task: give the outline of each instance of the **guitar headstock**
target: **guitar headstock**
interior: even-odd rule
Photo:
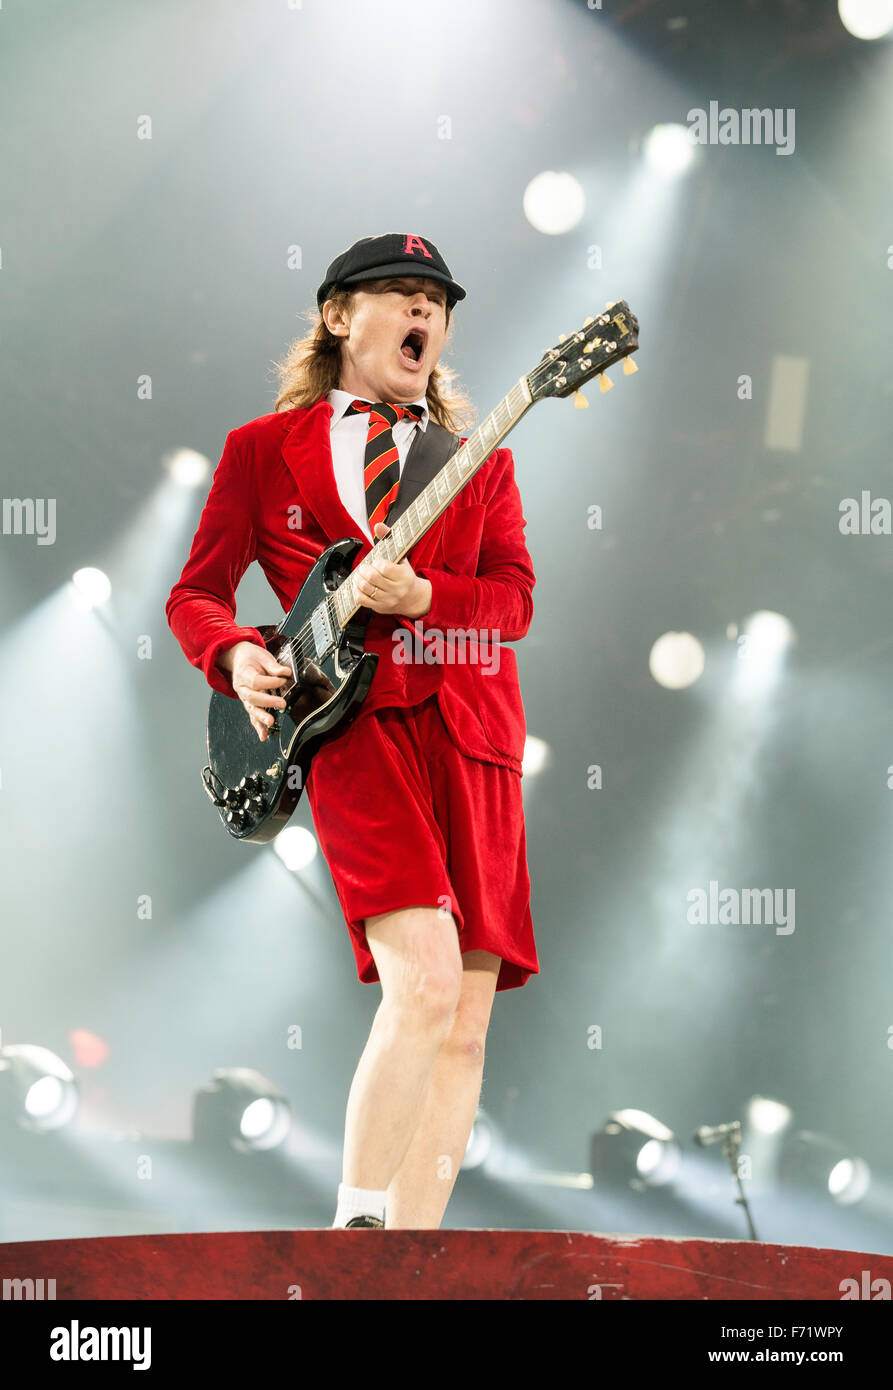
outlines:
[[[538,365],[526,378],[533,402],[549,396],[564,397],[580,390],[583,384],[596,376],[600,376],[600,389],[606,392],[613,384],[603,373],[613,364],[629,357],[638,347],[638,321],[624,300],[608,304],[605,312],[595,318],[587,318],[580,330],[569,338],[562,337],[558,345],[549,350]],[[632,361],[624,361],[624,373],[629,374],[638,370]],[[585,399],[581,394],[575,403],[586,405]]]

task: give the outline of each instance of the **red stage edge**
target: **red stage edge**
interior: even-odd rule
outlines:
[[[893,1275],[893,1257],[854,1251],[737,1241],[618,1236],[574,1232],[494,1230],[392,1231],[326,1229],[124,1236],[0,1244],[1,1297],[67,1300],[610,1300],[828,1300],[889,1298]]]

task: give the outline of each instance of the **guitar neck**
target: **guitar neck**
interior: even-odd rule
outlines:
[[[475,431],[456,451],[420,494],[399,517],[387,537],[375,543],[375,554],[397,564],[430,528],[532,405],[533,401],[526,376],[521,378]],[[349,575],[333,594],[336,618],[343,628],[359,610],[353,576]]]

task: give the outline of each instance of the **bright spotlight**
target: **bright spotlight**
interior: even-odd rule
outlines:
[[[870,1185],[870,1171],[867,1164],[859,1158],[846,1158],[838,1161],[828,1174],[827,1183],[829,1193],[840,1204],[847,1205],[856,1203],[865,1195]]]
[[[111,593],[111,584],[107,574],[96,568],[86,567],[79,570],[71,577],[75,592],[77,605],[80,611],[86,611],[106,603]]]
[[[613,1112],[601,1130],[591,1137],[590,1170],[595,1183],[601,1178],[622,1182],[635,1189],[667,1185],[676,1176],[681,1162],[681,1149],[672,1131],[649,1113],[635,1109],[627,1109]]]
[[[871,1172],[866,1162],[849,1151],[840,1142],[825,1135],[807,1131],[801,1131],[789,1137],[785,1144],[779,1167],[779,1175],[784,1182],[801,1184],[825,1193],[840,1205],[854,1205],[863,1199],[871,1184]]]
[[[287,1136],[292,1124],[292,1111],[288,1099],[281,1090],[255,1070],[247,1068],[226,1068],[215,1071],[212,1082],[195,1094],[193,1106],[193,1140],[213,1147],[225,1144],[242,1153],[271,1149],[281,1144]]]
[[[747,1117],[749,1125],[755,1130],[764,1135],[777,1135],[791,1122],[792,1114],[791,1108],[781,1102],[766,1097],[754,1096],[749,1102],[747,1108]]]
[[[190,448],[180,448],[165,456],[164,465],[172,479],[179,485],[189,488],[197,487],[207,479],[211,470],[210,461],[206,456]]]
[[[464,1171],[482,1167],[493,1157],[497,1142],[497,1133],[495,1124],[483,1109],[479,1109],[476,1114],[461,1167]]]
[[[884,37],[893,29],[893,0],[838,0],[839,16],[844,27],[855,37],[865,40],[874,40]]]
[[[536,230],[549,235],[563,234],[575,227],[582,219],[585,209],[585,197],[582,186],[574,176],[565,172],[545,171],[536,176],[526,187],[523,197],[523,210],[529,222]]]
[[[649,655],[649,669],[657,684],[669,689],[681,689],[692,685],[703,673],[705,662],[704,648],[697,638],[687,632],[667,632],[656,640]]]
[[[243,1112],[240,1121],[240,1132],[243,1138],[251,1142],[257,1141],[270,1132],[274,1125],[276,1115],[275,1106],[269,1098],[259,1098],[248,1105]]]
[[[532,735],[528,735],[525,740],[522,762],[522,771],[524,776],[533,776],[542,770],[547,764],[549,760],[549,745],[541,739]]]
[[[737,685],[740,691],[748,694],[766,690],[774,684],[777,679],[785,652],[796,640],[795,632],[790,622],[779,613],[764,610],[753,614],[745,623],[742,635],[738,638],[739,673]]]
[[[316,856],[318,848],[317,840],[311,832],[303,827],[286,827],[273,840],[274,850],[288,869],[292,871],[298,871],[308,866]]]
[[[13,1119],[23,1128],[36,1132],[58,1129],[69,1123],[78,1107],[78,1085],[72,1072],[63,1061],[46,1048],[24,1044],[7,1046],[0,1049],[0,1111],[5,1119]]]
[[[43,1121],[59,1110],[65,1093],[63,1082],[56,1076],[45,1076],[31,1085],[25,1095],[24,1108],[27,1114],[36,1120]]]
[[[794,632],[791,623],[779,613],[764,610],[753,614],[747,623],[746,630],[750,636],[751,642],[767,653],[780,651],[792,643]]]
[[[645,156],[650,166],[658,173],[667,177],[673,177],[687,170],[693,163],[697,147],[693,132],[687,127],[677,124],[659,124],[654,127],[646,138],[644,145]]]

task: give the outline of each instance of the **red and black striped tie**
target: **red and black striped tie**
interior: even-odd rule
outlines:
[[[398,451],[393,438],[393,426],[406,415],[419,421],[423,409],[416,405],[396,405],[389,403],[371,403],[354,399],[345,412],[345,416],[368,412],[370,416],[365,453],[364,470],[364,482],[367,514],[372,533],[377,522],[384,521],[391,506],[397,497],[400,479]]]

